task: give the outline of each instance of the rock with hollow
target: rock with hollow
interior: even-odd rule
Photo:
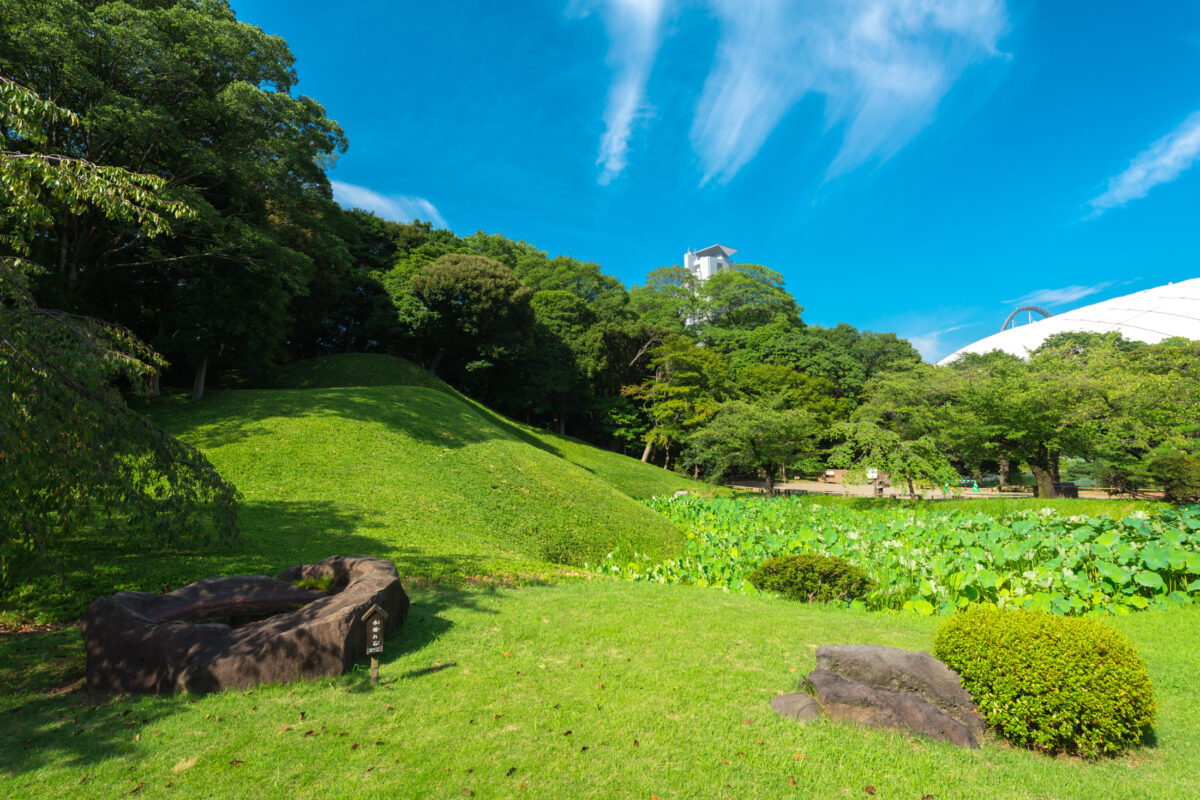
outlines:
[[[385,633],[402,625],[410,603],[392,562],[368,556],[334,556],[319,562],[287,568],[275,579],[263,575],[205,579],[165,594],[122,592],[94,601],[83,616],[81,625],[87,653],[87,687],[92,693],[137,693],[205,692],[342,674],[366,654],[367,628],[361,617],[376,603],[388,614]],[[320,578],[332,579],[329,593],[298,589],[296,580]]]

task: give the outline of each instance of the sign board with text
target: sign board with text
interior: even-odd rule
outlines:
[[[370,655],[381,653],[383,649],[383,641],[386,629],[386,623],[389,615],[376,603],[363,615],[362,620],[367,626],[366,654]]]

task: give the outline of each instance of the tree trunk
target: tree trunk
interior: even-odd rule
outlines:
[[[640,460],[645,463],[648,463],[652,452],[652,445],[648,442],[647,442]]]
[[[1054,488],[1055,477],[1051,454],[1045,446],[1039,446],[1034,458],[1030,459],[1029,464],[1036,480],[1035,497],[1046,498],[1053,498],[1059,496]]]
[[[699,480],[699,469],[698,465],[694,465],[693,470],[693,480]]]
[[[1012,486],[1014,483],[1012,473],[1012,464],[1006,456],[999,457],[999,478],[1001,486]]]
[[[191,397],[192,401],[198,401],[203,397],[208,363],[208,356],[206,353],[201,359],[197,367],[195,372]]]
[[[788,480],[786,466],[781,466],[781,479],[784,483]]]
[[[765,471],[765,482],[764,486],[765,494],[769,497],[774,496],[775,478],[775,472],[773,468],[767,468]]]
[[[915,487],[911,476],[905,476],[906,481],[910,498],[915,499],[917,495],[916,494]]]
[[[671,451],[669,443],[665,448],[665,452],[663,468],[668,470],[671,456]]]
[[[151,376],[150,383],[150,397],[159,397],[161,392],[161,370],[155,370]]]
[[[445,347],[438,347],[430,366],[429,371],[435,375],[437,375],[445,352]]]

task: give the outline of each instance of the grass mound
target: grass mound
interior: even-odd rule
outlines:
[[[431,373],[403,359],[381,354],[351,353],[308,359],[291,363],[280,368],[272,377],[271,386],[276,389],[303,389],[406,385],[451,391],[449,386]]]
[[[710,487],[683,478],[675,473],[642,463],[627,456],[598,448],[579,440],[515,422],[460,394],[431,373],[403,359],[380,354],[343,354],[316,358],[293,363],[281,369],[273,380],[273,387],[280,389],[305,389],[380,386],[415,386],[441,390],[456,396],[475,409],[490,424],[505,428],[531,445],[550,450],[560,457],[588,471],[631,497],[646,498],[671,494],[679,490],[709,494],[728,494],[727,490]]]
[[[226,392],[203,404],[177,403],[155,415],[172,432],[203,449],[218,469],[241,489],[246,499],[245,528],[252,540],[290,555],[313,538],[291,530],[282,541],[273,528],[292,504],[328,509],[329,514],[310,514],[306,527],[326,538],[351,537],[360,551],[395,559],[403,574],[433,577],[530,570],[535,561],[577,565],[599,559],[615,546],[666,555],[674,552],[682,540],[678,528],[592,473],[562,458],[555,448],[451,392],[419,386],[394,386]]]
[[[170,432],[201,448],[220,472],[244,494],[239,516],[246,541],[238,547],[197,551],[156,551],[132,541],[101,540],[90,531],[71,532],[55,561],[29,571],[27,579],[0,602],[0,621],[55,621],[76,618],[91,599],[120,590],[165,591],[207,575],[263,573],[337,553],[374,555],[394,560],[407,582],[461,583],[487,575],[489,580],[532,580],[563,572],[562,566],[596,562],[615,547],[667,557],[677,552],[684,538],[678,526],[633,499],[681,489],[704,492],[710,488],[627,457],[515,423],[454,391],[435,377],[401,359],[357,353],[290,364],[279,381],[300,388],[212,392],[199,404],[176,395],[140,407]]]

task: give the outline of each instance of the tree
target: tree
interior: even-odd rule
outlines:
[[[633,288],[629,293],[630,303],[635,313],[644,321],[679,334],[684,333],[690,320],[695,320],[700,312],[699,280],[684,268],[679,266],[660,267],[648,273],[645,284]]]
[[[49,125],[79,125],[81,119],[6,78],[0,76],[0,179],[5,201],[0,208],[0,296],[0,462],[5,477],[0,486],[0,585],[8,584],[22,555],[34,549],[48,559],[55,544],[79,529],[97,529],[105,521],[130,533],[149,532],[160,542],[236,537],[235,491],[197,450],[176,440],[127,407],[112,382],[120,377],[142,387],[164,361],[124,328],[97,319],[39,307],[29,289],[29,278],[41,269],[27,258],[35,232],[55,207],[96,209],[107,219],[134,226],[144,237],[166,234],[172,220],[188,215],[187,206],[161,196],[164,180],[46,152]]]
[[[700,293],[703,301],[700,308],[699,324],[716,328],[748,330],[761,326],[781,317],[790,325],[799,327],[802,309],[784,288],[784,281],[779,273],[760,265],[738,264],[719,271],[701,284]]]
[[[428,310],[430,316],[421,335],[435,347],[430,369],[437,374],[445,361],[450,379],[483,397],[485,388],[503,396],[503,388],[493,381],[495,366],[512,361],[527,345],[534,319],[530,304],[532,294],[505,265],[484,256],[465,254],[450,254],[440,257],[411,278],[412,295]]]
[[[73,312],[98,314],[131,328],[177,363],[190,366],[196,395],[202,394],[211,363],[252,371],[280,352],[288,334],[290,300],[305,293],[317,269],[313,261],[337,256],[337,233],[327,220],[341,213],[332,202],[324,168],[347,145],[341,130],[312,98],[291,96],[296,77],[286,42],[238,21],[226,1],[151,0],[99,3],[71,0],[0,0],[0,73],[10,75],[81,116],[86,126],[50,125],[46,131],[56,153],[165,178],[163,191],[195,212],[176,224],[171,237],[147,237],[127,221],[109,217],[99,207],[51,205],[33,240],[29,259],[48,268],[38,282],[39,297]]]
[[[624,395],[640,402],[650,422],[650,427],[645,436],[645,447],[641,460],[648,461],[657,447],[665,452],[664,467],[669,467],[672,449],[682,442],[689,431],[704,423],[714,415],[731,390],[728,361],[720,354],[681,337],[667,340],[650,351],[651,375],[639,384],[626,385],[622,391]]]
[[[765,492],[769,496],[774,494],[775,478],[779,469],[788,463],[811,456],[815,451],[816,424],[808,414],[793,410],[782,410],[740,401],[730,401],[722,404],[711,420],[687,436],[685,449],[680,458],[681,462],[692,466],[713,480],[718,480],[734,471],[761,472],[765,477]]]
[[[907,441],[896,433],[869,423],[851,422],[841,424],[835,428],[835,434],[843,438],[842,443],[834,449],[829,462],[832,466],[850,470],[850,475],[861,479],[869,468],[875,468],[881,476],[886,473],[893,484],[901,480],[906,484],[909,495],[916,496],[917,486],[939,487],[951,482],[957,484],[958,476],[935,441],[928,435]]]

